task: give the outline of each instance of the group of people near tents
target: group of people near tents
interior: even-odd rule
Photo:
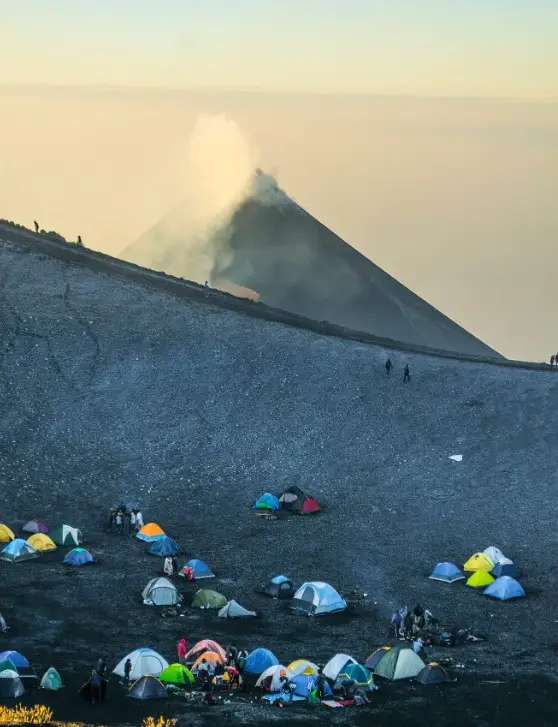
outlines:
[[[142,529],[144,525],[142,512],[137,504],[133,503],[124,504],[114,505],[109,509],[107,532],[128,535],[134,535]]]

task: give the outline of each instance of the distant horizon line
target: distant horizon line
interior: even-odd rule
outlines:
[[[272,90],[255,86],[197,86],[177,87],[98,84],[83,84],[18,83],[0,82],[0,90],[69,91],[110,92],[123,92],[134,93],[147,92],[164,94],[229,93],[238,93],[280,96],[350,97],[357,98],[437,100],[448,101],[476,101],[533,104],[558,104],[558,98],[533,97],[449,94],[405,93],[387,93],[340,91],[280,90]]]

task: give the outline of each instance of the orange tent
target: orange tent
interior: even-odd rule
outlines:
[[[136,537],[147,542],[152,542],[160,539],[166,535],[160,526],[152,522],[150,522],[145,524],[137,534]]]
[[[205,652],[213,652],[219,655],[222,661],[226,662],[226,652],[218,643],[212,640],[206,639],[198,642],[189,650],[185,656],[186,662],[192,662],[198,659],[199,656]]]
[[[213,667],[218,663],[225,663],[226,659],[216,652],[206,651],[200,655],[192,665],[191,670],[195,670],[199,667],[199,663],[204,659]]]

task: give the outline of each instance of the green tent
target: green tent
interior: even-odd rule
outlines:
[[[386,651],[377,664],[374,671],[374,675],[382,677],[386,679],[395,680],[413,678],[417,676],[425,665],[422,660],[407,644],[399,644]]]
[[[164,669],[159,676],[160,681],[171,684],[183,684],[188,685],[194,683],[195,677],[189,669],[181,664],[177,663],[173,663]]]
[[[374,684],[372,675],[365,667],[357,663],[351,663],[339,673],[335,685],[336,688],[341,688],[343,680],[353,680],[358,687],[369,687]]]
[[[12,661],[8,658],[0,662],[0,672],[7,670],[15,671],[17,674],[18,672],[17,668]]]
[[[195,608],[212,609],[220,609],[227,605],[227,599],[221,594],[213,590],[207,589],[201,589],[196,592],[191,605]]]
[[[45,673],[42,678],[40,683],[40,687],[46,689],[56,691],[62,688],[63,686],[62,680],[60,675],[54,667],[50,667]]]

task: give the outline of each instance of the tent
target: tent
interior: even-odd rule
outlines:
[[[273,653],[267,649],[263,648],[257,648],[250,653],[246,659],[244,670],[246,674],[255,674],[260,675],[267,669],[272,666],[279,665],[279,661]]]
[[[440,562],[435,567],[428,579],[449,583],[452,583],[464,579],[465,577],[457,566],[449,562]]]
[[[36,550],[42,552],[53,550],[55,550],[57,546],[47,534],[38,533],[28,537],[27,542]]]
[[[278,498],[273,495],[269,493],[264,493],[256,502],[253,507],[259,510],[268,510],[275,511],[279,510],[281,506]]]
[[[387,651],[388,651],[393,647],[389,646],[382,646],[374,651],[368,658],[365,663],[366,668],[370,670],[370,671],[374,671],[378,663],[383,657]]]
[[[491,560],[494,565],[503,561],[506,559],[503,553],[500,549],[495,546],[490,546],[484,550],[483,553],[485,555]]]
[[[220,609],[218,613],[218,617],[225,618],[234,618],[253,617],[257,616],[257,613],[246,609],[234,600],[230,600],[224,607]]]
[[[61,677],[57,670],[53,667],[50,667],[45,673],[42,678],[40,684],[40,688],[56,691],[63,687],[63,685]]]
[[[150,522],[146,523],[136,535],[137,538],[146,542],[154,542],[163,538],[166,536],[163,530],[156,523]]]
[[[200,655],[207,651],[217,653],[220,657],[221,660],[224,664],[226,660],[226,653],[222,646],[215,641],[206,639],[198,642],[189,650],[185,656],[186,663],[192,663],[196,661]]]
[[[507,576],[502,576],[498,578],[484,590],[483,594],[503,601],[525,596],[525,591],[518,581],[511,577]]]
[[[5,545],[0,554],[0,560],[13,563],[22,561],[37,557],[39,556],[39,553],[26,541],[22,539],[15,539]]]
[[[356,663],[348,665],[343,671],[339,673],[334,688],[341,689],[343,680],[350,680],[354,681],[356,686],[366,688],[372,686],[374,682],[372,675],[363,665]]]
[[[80,566],[95,563],[95,560],[91,554],[85,548],[77,547],[70,551],[66,556],[63,561],[64,564],[75,566]]]
[[[157,556],[172,556],[177,555],[182,552],[180,547],[175,540],[165,535],[157,540],[153,541],[148,548],[148,553]]]
[[[8,658],[0,662],[0,672],[6,670],[16,671],[17,672],[18,670],[14,663]]]
[[[173,663],[163,670],[159,676],[160,681],[165,683],[174,684],[191,685],[195,680],[195,678],[191,671],[184,665],[177,663]]]
[[[318,679],[316,675],[309,675],[301,674],[293,677],[289,682],[289,685],[294,685],[294,695],[307,699],[311,694],[315,690],[318,688]],[[325,686],[326,694],[323,696],[332,696],[334,695],[326,681]]]
[[[406,644],[397,645],[386,651],[382,658],[379,660],[374,670],[374,675],[378,676],[391,680],[397,680],[416,677],[424,667],[424,663],[420,657]]]
[[[83,537],[81,531],[78,529],[68,525],[62,525],[55,528],[50,534],[52,541],[58,545],[75,546],[79,546],[83,541]]]
[[[319,667],[314,663],[304,659],[299,659],[290,663],[287,667],[291,673],[295,676],[302,674],[309,675],[317,675],[319,671]]]
[[[21,679],[16,671],[9,670],[0,671],[0,698],[18,698],[23,695],[25,691]]]
[[[46,525],[42,522],[38,520],[31,520],[25,524],[22,529],[23,532],[34,534],[41,533],[45,534],[48,533],[48,529]]]
[[[132,667],[130,678],[136,680],[145,675],[159,676],[161,672],[169,666],[168,662],[159,654],[151,648],[142,647],[126,655],[118,664],[113,671],[113,673],[124,678],[125,674],[124,669],[127,659],[130,659]]]
[[[321,511],[321,506],[316,498],[303,492],[300,488],[293,486],[284,491],[279,498],[280,504],[286,509],[297,514],[304,515],[313,514]]]
[[[0,524],[0,543],[6,543],[10,541],[15,539],[15,536],[11,529],[5,524]]]
[[[462,570],[468,571],[483,570],[487,571],[491,571],[494,566],[494,564],[486,554],[478,552],[471,556],[464,565]]]
[[[257,681],[255,686],[263,688],[270,692],[279,692],[282,687],[282,679],[290,680],[293,676],[290,672],[288,668],[279,664],[268,667],[260,676]]]
[[[16,651],[12,650],[8,650],[0,653],[0,662],[7,660],[11,661],[16,668],[29,668],[30,665],[27,659],[20,653]]]
[[[227,605],[227,599],[222,594],[210,589],[200,589],[195,594],[191,604],[193,608],[212,609],[220,609]]]
[[[431,662],[425,666],[419,673],[416,678],[417,681],[425,685],[445,683],[452,681],[447,671],[437,662]]]
[[[503,576],[508,576],[514,578],[517,576],[517,569],[515,565],[511,560],[507,562],[500,562],[496,564],[492,570],[492,574],[496,578]]]
[[[168,606],[177,604],[181,601],[178,591],[172,582],[166,578],[162,577],[156,577],[149,581],[142,592],[142,596],[144,604],[154,606]]]
[[[200,663],[204,660],[210,664],[214,668],[217,663],[220,663],[224,665],[226,661],[226,657],[223,657],[220,653],[212,651],[206,651],[199,655],[192,665],[192,671],[197,671]]]
[[[335,681],[340,672],[342,672],[348,665],[357,663],[355,659],[347,654],[340,653],[331,658],[323,668],[322,672],[325,677],[333,681]]]
[[[208,565],[204,561],[197,559],[191,559],[185,564],[179,574],[184,577],[185,576],[184,569],[188,567],[192,569],[193,580],[210,579],[216,577]]]
[[[295,593],[291,606],[292,610],[314,616],[338,612],[344,610],[347,604],[332,586],[323,582],[306,582]]]
[[[284,599],[285,598],[293,598],[295,591],[292,581],[282,574],[273,578],[265,588],[264,587],[263,593],[274,598]]]
[[[134,682],[128,691],[127,696],[134,699],[142,700],[166,698],[167,694],[166,689],[162,683],[155,677],[151,675],[144,675]]]
[[[472,574],[466,581],[466,585],[475,588],[482,588],[487,586],[493,582],[494,578],[491,574],[484,570],[475,570]]]

